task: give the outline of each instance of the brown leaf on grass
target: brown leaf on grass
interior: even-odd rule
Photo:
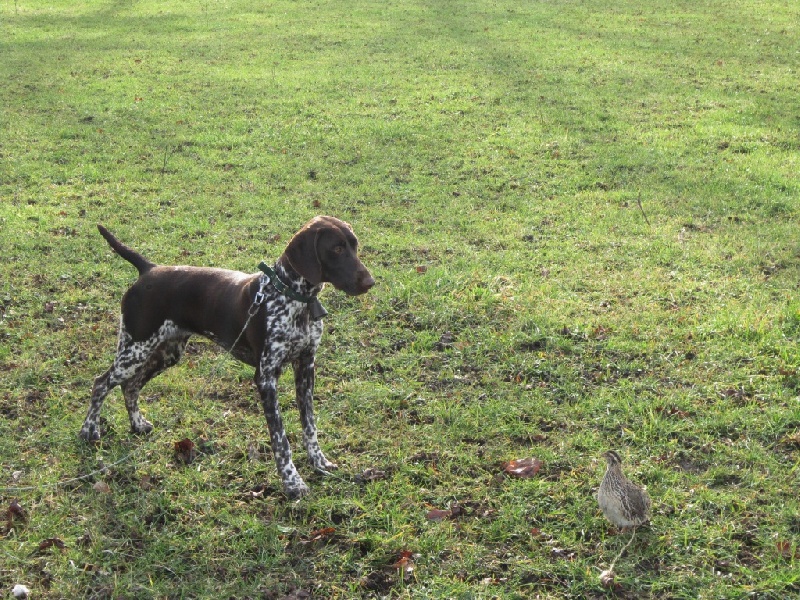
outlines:
[[[23,508],[19,504],[15,498],[11,502],[6,512],[6,524],[3,530],[0,530],[0,535],[4,535],[12,529],[15,521],[23,524],[27,522],[27,515]]]
[[[312,531],[309,535],[308,542],[315,542],[325,540],[331,537],[337,530],[333,527],[327,527]]]
[[[355,480],[359,483],[369,483],[374,481],[383,480],[387,479],[387,475],[384,471],[377,469],[372,468],[368,468],[360,474],[356,475]]]
[[[504,464],[503,468],[506,473],[512,476],[525,479],[534,477],[540,469],[543,463],[539,459],[533,458],[526,458],[524,459],[520,459],[512,460]]]
[[[189,464],[195,459],[197,454],[192,441],[186,438],[174,444],[175,457],[180,463]]]
[[[550,541],[552,538],[552,536],[544,532],[541,529],[533,527],[529,532],[532,538],[536,539],[537,541],[546,542]]]
[[[420,265],[416,267],[416,272],[422,274],[426,273],[427,271],[427,266],[423,265]]]
[[[611,331],[610,328],[598,325],[593,329],[592,334],[593,338],[601,341],[606,339]]]
[[[752,394],[744,388],[744,386],[737,387],[727,388],[718,392],[719,395],[724,398],[732,398],[738,400],[746,399]]]
[[[800,448],[800,430],[791,435],[786,436],[780,440],[780,444],[790,446],[794,446]]]
[[[413,570],[413,553],[408,550],[404,550],[400,552],[400,553],[396,561],[392,564],[392,568],[398,569],[409,570]]]
[[[333,527],[328,527],[315,530],[310,534],[311,539],[315,539],[323,537],[328,536],[335,532],[337,530]]]
[[[450,509],[445,510],[439,509],[431,509],[426,515],[426,519],[430,521],[434,521],[438,522],[452,517],[453,513]]]
[[[657,412],[666,417],[675,417],[681,419],[689,418],[692,415],[687,411],[681,410],[674,406],[672,407],[661,407],[656,409],[656,413]]]
[[[336,540],[336,528],[332,527],[326,527],[310,531],[307,535],[299,532],[293,528],[279,528],[285,534],[278,537],[287,540],[287,550],[293,551],[304,552],[315,551],[320,547],[328,545]]]
[[[44,552],[49,549],[54,547],[58,549],[62,552],[66,551],[66,544],[59,538],[52,537],[54,538],[48,538],[42,541],[34,552],[33,554],[39,554]]]
[[[432,521],[441,521],[447,519],[455,519],[468,516],[485,519],[491,519],[496,511],[480,502],[468,502],[461,503],[457,502],[452,503],[449,509],[430,509],[426,515],[426,519]]]
[[[778,552],[783,558],[790,559],[796,559],[800,558],[800,548],[793,548],[791,542],[787,540],[781,540],[776,543],[776,548]]]
[[[23,508],[18,502],[19,501],[15,499],[11,501],[8,509],[7,514],[9,522],[13,520],[19,520],[23,522],[27,522],[27,515]]]
[[[104,481],[98,481],[93,485],[93,489],[99,493],[110,494],[111,490],[110,486]]]

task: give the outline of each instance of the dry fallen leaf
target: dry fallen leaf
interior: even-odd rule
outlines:
[[[426,519],[433,521],[441,521],[451,517],[453,513],[450,509],[445,510],[439,509],[431,509],[426,515]]]
[[[102,481],[98,481],[93,485],[93,489],[98,492],[107,494],[111,493],[110,486],[106,482]]]
[[[27,515],[23,508],[19,504],[15,498],[11,502],[6,512],[6,524],[4,528],[0,528],[0,535],[4,535],[12,530],[15,520],[23,524],[27,522]]]
[[[16,520],[25,521],[27,520],[27,516],[24,510],[15,498],[10,504],[7,513],[9,521]]]
[[[689,412],[681,410],[674,406],[672,407],[665,407],[657,408],[656,411],[662,415],[666,417],[676,417],[682,419],[687,418],[691,416]]]
[[[392,566],[393,568],[400,569],[405,569],[409,568],[413,569],[413,555],[411,551],[407,550],[402,550],[396,562]]]
[[[307,541],[313,542],[322,540],[330,537],[337,530],[333,527],[328,527],[312,531],[309,535],[309,540]]]
[[[792,548],[792,543],[786,540],[783,540],[776,542],[776,548],[779,554],[783,557],[789,559],[795,559],[800,558],[800,548]]]
[[[355,479],[359,483],[367,483],[380,480],[384,480],[388,477],[385,472],[381,470],[372,468],[368,468],[360,474],[356,475]]]
[[[543,542],[549,542],[552,540],[552,536],[550,534],[543,532],[541,529],[533,527],[529,532],[532,538],[538,541]]]
[[[178,461],[189,465],[196,457],[196,451],[194,447],[194,443],[187,438],[174,443],[175,456]]]
[[[605,340],[608,336],[610,329],[603,326],[598,326],[593,329],[592,334],[593,337],[598,340]]]
[[[66,551],[66,545],[61,539],[53,537],[54,538],[48,538],[42,541],[39,545],[37,549],[33,554],[41,553],[49,549],[54,547],[58,549],[63,552]]]
[[[780,443],[786,445],[800,447],[800,432],[795,432],[794,434],[788,435],[782,439]]]
[[[521,478],[532,478],[538,473],[543,463],[539,459],[531,458],[522,459],[512,460],[504,464],[504,471],[510,475]]]

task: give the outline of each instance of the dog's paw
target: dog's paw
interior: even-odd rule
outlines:
[[[327,460],[324,462],[313,466],[314,470],[319,473],[323,475],[330,475],[330,472],[338,469],[338,465]]]
[[[139,435],[143,435],[151,433],[153,431],[154,427],[152,423],[143,418],[135,423],[131,423],[131,429],[132,433]]]
[[[100,429],[96,426],[88,426],[84,425],[81,429],[79,433],[79,438],[90,444],[95,444],[99,442],[101,438]]]
[[[297,500],[309,494],[310,490],[306,484],[301,481],[300,484],[296,483],[292,485],[284,485],[284,491],[290,500]]]
[[[309,452],[309,458],[312,468],[316,471],[323,474],[328,474],[329,471],[338,470],[338,465],[328,460],[321,451],[317,452]]]

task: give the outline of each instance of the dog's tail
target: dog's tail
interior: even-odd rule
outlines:
[[[116,253],[136,267],[140,275],[144,274],[156,265],[134,250],[119,241],[103,226],[99,224],[97,226],[100,233],[105,239]]]

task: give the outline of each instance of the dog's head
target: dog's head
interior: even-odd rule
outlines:
[[[349,224],[337,218],[328,216],[318,216],[311,220],[292,237],[284,252],[284,257],[291,267],[305,279],[315,285],[324,282],[328,282],[341,291],[353,296],[365,293],[375,284],[375,280],[357,256],[358,241]]]

